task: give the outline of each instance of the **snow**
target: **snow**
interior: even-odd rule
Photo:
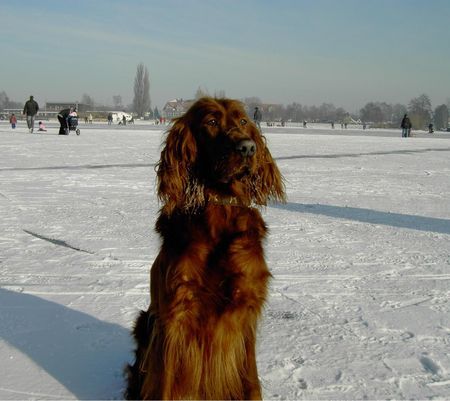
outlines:
[[[450,399],[450,285],[450,135],[432,136],[422,133],[413,138],[401,138],[399,131],[332,130],[327,128],[263,128],[271,150],[287,182],[288,203],[266,207],[262,212],[271,232],[266,244],[267,260],[273,274],[268,302],[258,332],[258,367],[265,399]],[[121,399],[124,386],[123,366],[133,358],[130,331],[138,310],[149,306],[149,268],[158,251],[159,241],[153,229],[159,206],[155,192],[155,164],[160,156],[163,128],[142,122],[134,127],[109,127],[103,124],[81,125],[81,135],[57,136],[56,124],[49,122],[47,134],[28,134],[21,121],[15,131],[1,121],[0,134],[0,399]]]

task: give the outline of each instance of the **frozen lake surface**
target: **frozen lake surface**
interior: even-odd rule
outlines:
[[[400,131],[332,130],[328,126],[306,128],[264,128],[270,149],[286,179],[288,203],[270,206],[262,211],[271,231],[266,246],[268,264],[274,276],[258,336],[259,372],[265,399],[450,399],[450,133],[434,136],[419,132],[415,138],[400,138]],[[159,241],[153,229],[159,206],[155,192],[155,165],[159,157],[163,135],[162,127],[140,124],[133,127],[81,126],[81,135],[59,136],[52,122],[47,133],[29,135],[21,122],[14,132],[5,121],[0,123],[0,390],[0,399],[121,399],[124,386],[122,369],[133,358],[130,331],[138,310],[149,306],[149,268],[158,251]]]

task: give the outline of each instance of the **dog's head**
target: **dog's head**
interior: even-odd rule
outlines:
[[[266,145],[265,139],[252,121],[248,118],[241,103],[235,100],[207,98],[197,100],[184,115],[175,120],[167,136],[157,168],[158,184],[158,195],[164,204],[164,211],[169,214],[178,209],[188,212],[192,212],[204,206],[211,194],[217,197],[232,197],[238,199],[240,204],[266,205],[268,200],[284,200],[284,187],[282,177]]]

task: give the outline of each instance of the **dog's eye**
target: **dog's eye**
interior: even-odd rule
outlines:
[[[218,121],[215,119],[210,119],[207,123],[207,125],[214,127],[218,126]]]
[[[247,124],[247,120],[245,119],[241,119],[240,122],[241,125],[243,126]]]

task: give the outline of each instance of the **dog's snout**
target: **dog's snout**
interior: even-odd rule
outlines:
[[[244,157],[250,157],[254,155],[256,151],[256,144],[253,140],[247,139],[238,142],[236,146],[236,150]]]

